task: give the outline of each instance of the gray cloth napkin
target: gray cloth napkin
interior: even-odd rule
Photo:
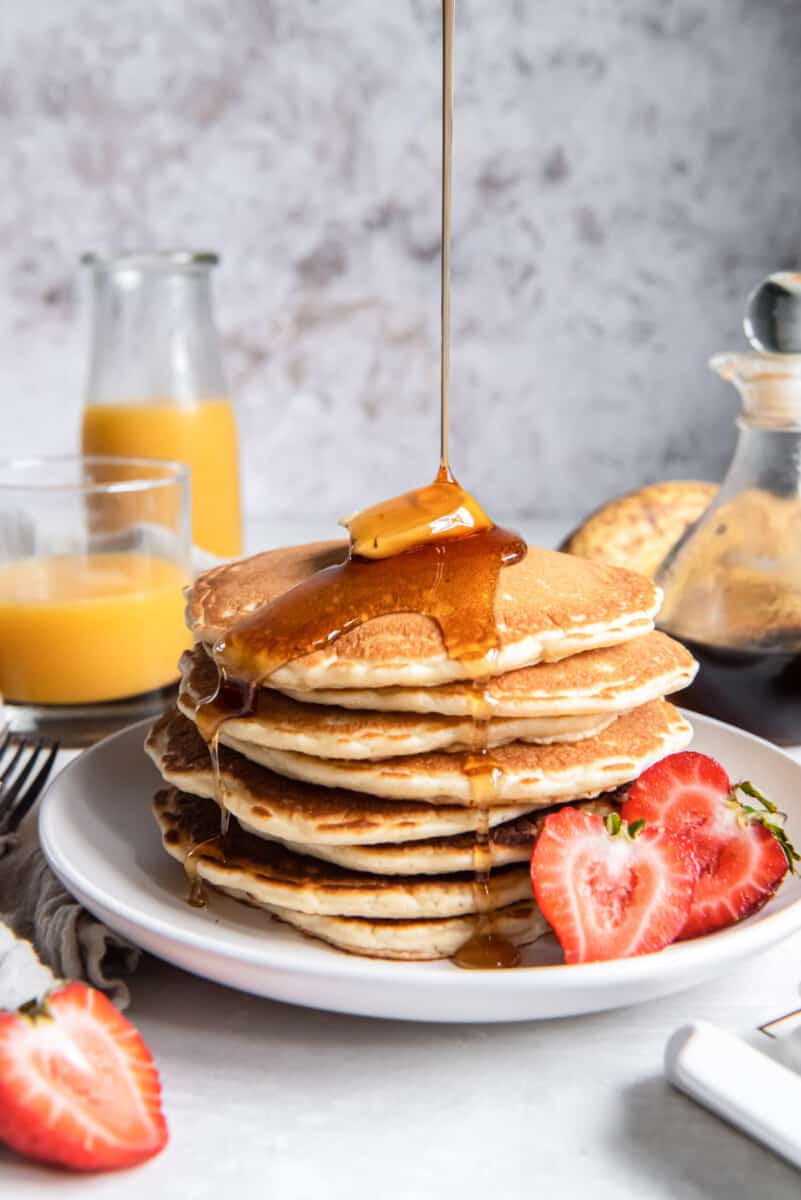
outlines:
[[[55,978],[83,980],[106,993],[118,1008],[124,1009],[130,1003],[130,993],[124,977],[130,975],[137,966],[141,952],[95,919],[66,891],[52,873],[35,841],[14,834],[0,837],[0,995],[8,989],[13,967],[13,988],[16,999],[29,987],[31,993],[12,1004],[7,1000],[1,1007],[14,1007],[41,994],[43,977],[33,955],[12,954],[14,939],[27,939]]]

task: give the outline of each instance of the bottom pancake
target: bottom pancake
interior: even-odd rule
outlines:
[[[300,931],[344,951],[362,956],[403,961],[427,961],[452,957],[470,937],[475,927],[475,914],[397,917],[338,915],[330,913],[302,911],[266,898],[278,893],[269,886],[278,877],[277,864],[282,859],[270,853],[270,844],[239,831],[233,835],[249,850],[262,851],[261,866],[271,865],[260,880],[248,855],[228,853],[230,871],[220,870],[222,863],[201,849],[195,854],[197,874],[211,888],[264,911]],[[203,833],[213,842],[218,829],[218,811],[212,801],[169,789],[158,794],[153,805],[167,852],[183,863],[196,841]],[[550,928],[529,893],[526,898],[503,904],[492,911],[493,932],[518,946],[529,944],[548,932]],[[283,859],[289,888],[299,883]],[[332,868],[341,881],[349,873]],[[493,898],[498,903],[503,892],[496,892]],[[404,888],[411,882],[405,877],[401,882]],[[350,872],[351,881],[358,877]],[[271,847],[281,853],[282,847]]]
[[[326,942],[345,952],[368,957],[406,961],[423,961],[451,958],[471,936],[475,927],[475,917],[458,917],[436,920],[389,920],[383,921],[349,918],[318,916],[273,908],[273,915],[303,932]],[[530,944],[550,931],[550,927],[533,900],[519,902],[493,912],[492,928],[495,934],[518,946]]]
[[[171,789],[160,791],[154,801],[154,810],[166,851],[185,865],[190,859],[193,877],[265,908],[279,907],[314,916],[348,916],[375,919],[441,919],[475,914],[479,906],[490,911],[532,898],[528,864],[506,866],[492,872],[485,892],[475,887],[472,872],[437,875],[411,875],[373,874],[350,870],[249,834],[232,818],[225,838],[220,838],[219,810],[212,800]]]

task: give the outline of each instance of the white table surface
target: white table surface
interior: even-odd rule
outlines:
[[[379,1200],[445,1198],[541,1197],[545,1200],[684,1200],[798,1200],[800,1174],[669,1087],[662,1077],[662,1052],[668,1036],[680,1023],[700,1017],[742,1034],[801,1003],[801,941],[799,934],[732,976],[661,1001],[587,1017],[501,1026],[448,1026],[386,1022],[299,1009],[227,990],[148,957],[132,981],[133,1002],[128,1014],[141,1030],[159,1065],[172,1140],[161,1157],[136,1170],[106,1176],[74,1177],[32,1165],[0,1149],[0,1197],[23,1200],[41,1197],[249,1200]],[[318,536],[310,523],[297,533]]]

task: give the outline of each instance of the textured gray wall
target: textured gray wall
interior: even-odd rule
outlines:
[[[11,452],[65,449],[76,437],[86,336],[73,288],[75,260],[82,249],[182,244],[221,250],[217,307],[243,432],[248,508],[264,512],[341,512],[427,478],[435,464],[438,310],[439,5],[436,0],[50,0],[5,0],[0,11],[0,276],[0,383],[3,447]],[[710,352],[740,344],[739,321],[746,291],[767,270],[798,266],[801,246],[801,2],[776,0],[458,0],[453,347],[453,461],[463,481],[499,512],[573,516],[623,488],[666,475],[718,476],[732,447],[734,400],[704,366]]]

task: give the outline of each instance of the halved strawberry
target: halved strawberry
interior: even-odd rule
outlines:
[[[686,921],[689,913],[697,867],[685,840],[657,828],[642,828],[642,823],[629,826],[615,813],[604,817],[568,807],[548,815],[536,843],[531,862],[532,883],[538,905],[556,933],[567,963],[603,960],[657,951],[672,942]]]
[[[161,1106],[161,1090],[157,1069],[140,1035],[103,994],[81,983],[71,983],[49,994],[43,1006],[26,1006],[16,1012],[0,1012],[0,1140],[27,1156],[81,1170],[98,1170],[132,1166],[158,1153],[165,1146],[168,1134]]]
[[[644,820],[690,839],[699,865],[699,875],[688,920],[679,937],[683,939],[699,936],[730,925],[760,909],[777,890],[796,855],[781,826],[781,814],[748,782],[733,788],[725,769],[711,757],[690,750],[666,757],[645,771],[631,788],[620,812],[627,821]],[[760,801],[760,809],[749,803],[750,798]]]

